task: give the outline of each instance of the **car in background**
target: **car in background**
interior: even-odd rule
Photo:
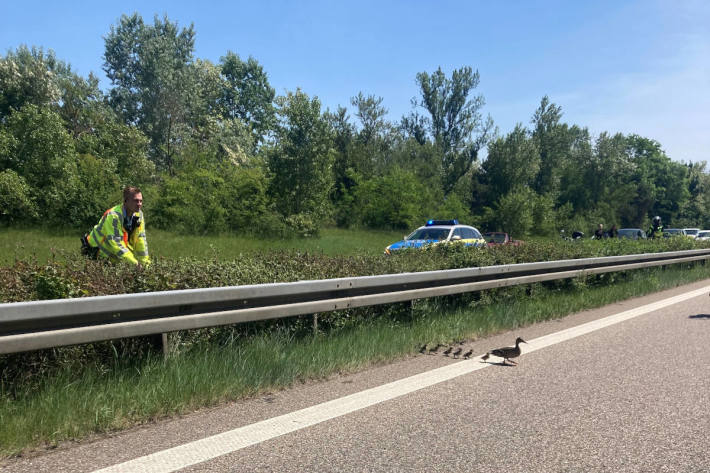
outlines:
[[[483,237],[489,246],[506,245],[518,246],[524,242],[519,240],[515,240],[510,237],[508,233],[504,232],[484,232]]]
[[[710,240],[710,230],[700,230],[696,239],[697,240],[703,241]]]
[[[686,228],[684,229],[683,229],[686,235],[692,238],[697,238],[698,234],[700,231],[700,229],[698,228]]]
[[[486,246],[486,242],[479,231],[473,227],[459,224],[457,220],[428,220],[424,226],[418,228],[413,232],[402,240],[389,245],[385,250],[385,254],[390,254],[395,251],[407,248],[421,248],[429,245],[438,244],[446,242],[460,242],[467,246]]]
[[[677,236],[685,236],[685,232],[683,229],[675,228],[669,228],[663,230],[663,237],[666,238]]]
[[[637,228],[623,228],[618,230],[618,234],[617,235],[619,239],[631,239],[635,240],[640,239],[646,239],[647,237],[646,233],[644,230]]]

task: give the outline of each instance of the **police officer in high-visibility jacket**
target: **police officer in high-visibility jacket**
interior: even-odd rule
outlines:
[[[99,222],[83,239],[83,252],[88,255],[99,258],[103,257],[113,261],[125,261],[140,266],[146,266],[150,264],[145,229],[145,223],[142,210],[143,199],[141,190],[136,187],[130,186],[123,189],[123,203],[107,210]]]
[[[661,238],[663,235],[663,227],[660,216],[655,216],[652,220],[652,224],[647,233],[647,238],[651,239],[656,238]]]

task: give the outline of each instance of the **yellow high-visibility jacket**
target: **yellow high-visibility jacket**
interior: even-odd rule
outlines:
[[[125,261],[146,266],[150,264],[145,231],[145,223],[142,211],[135,213],[139,220],[138,226],[129,233],[123,225],[123,214],[122,205],[119,204],[105,212],[98,224],[93,228],[86,238],[90,246],[99,248],[99,255],[114,261]]]

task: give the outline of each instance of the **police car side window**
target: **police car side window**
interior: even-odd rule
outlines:
[[[463,228],[459,230],[461,230],[462,238],[465,239],[470,239],[475,238],[471,229],[465,228]]]
[[[452,236],[452,238],[456,236],[458,236],[462,238],[462,239],[466,238],[463,233],[461,228],[456,228],[453,233]]]

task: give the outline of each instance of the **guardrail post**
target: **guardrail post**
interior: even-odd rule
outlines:
[[[314,336],[317,336],[318,334],[318,315],[319,314],[315,313],[313,315],[313,328]]]
[[[155,348],[161,350],[164,357],[167,357],[169,354],[169,350],[168,333],[162,333],[160,334],[155,334],[150,338],[152,338],[151,342]]]

